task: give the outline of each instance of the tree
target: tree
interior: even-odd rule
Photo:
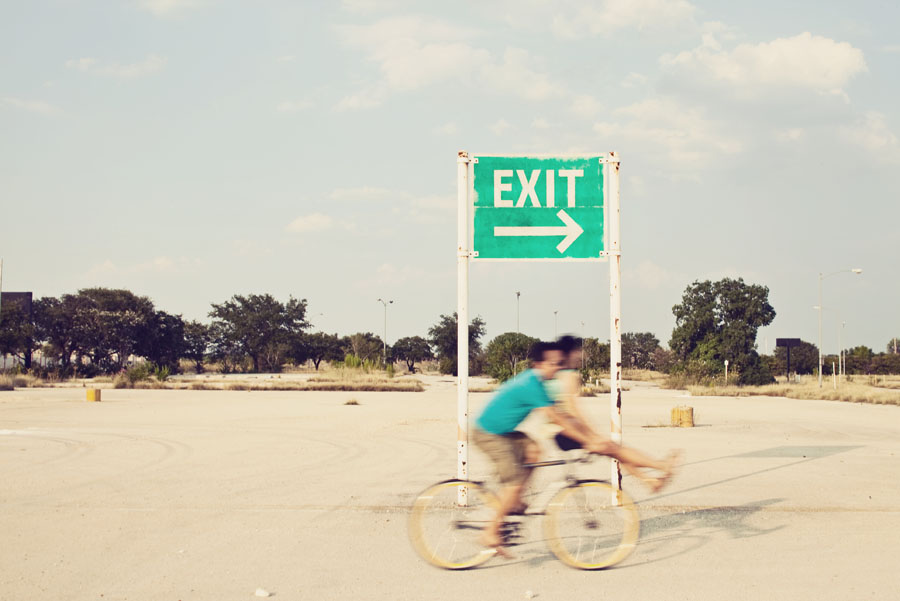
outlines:
[[[871,363],[871,373],[882,375],[891,374],[900,374],[900,354],[886,353],[875,355]]]
[[[305,319],[307,301],[291,298],[285,303],[281,303],[269,294],[251,294],[247,296],[235,295],[229,300],[221,304],[213,304],[209,314],[219,336],[219,341],[227,346],[237,345],[252,360],[253,370],[257,372],[263,369],[274,371],[280,370],[283,357],[289,349],[289,340],[292,335],[303,332],[309,325]]]
[[[583,377],[586,379],[597,376],[600,373],[608,373],[610,366],[610,347],[609,343],[601,343],[598,338],[588,337],[583,340],[582,349],[584,361],[584,370]]]
[[[432,359],[433,354],[427,340],[420,336],[399,338],[392,347],[392,356],[396,359],[405,361],[409,372],[415,372],[415,363]]]
[[[222,373],[229,373],[236,370],[244,361],[246,357],[241,344],[234,334],[230,325],[223,321],[215,321],[208,325],[210,358],[215,361],[220,361],[222,365]]]
[[[429,341],[440,363],[440,369],[442,373],[457,375],[457,331],[458,317],[456,312],[450,315],[441,315],[438,322],[428,330]],[[468,330],[469,340],[469,352],[470,372],[474,373],[472,362],[477,359],[481,352],[480,338],[485,334],[485,323],[480,317],[476,317],[470,322]]]
[[[43,297],[34,302],[35,336],[38,341],[46,343],[48,352],[58,361],[61,371],[66,374],[70,368],[72,354],[77,351],[78,335],[76,324],[79,299],[76,295],[65,294],[61,298],[49,297]]]
[[[758,329],[771,323],[775,316],[775,311],[768,301],[768,287],[747,284],[741,279],[726,278],[715,282],[695,282],[685,290],[681,304],[673,306],[676,323],[669,345],[685,369],[691,361],[699,364],[699,370],[705,373],[716,374],[724,371],[724,360],[728,359],[735,370],[739,372],[739,384],[759,384],[772,382],[773,378],[759,358],[755,342]]]
[[[646,332],[641,333],[626,333],[622,334],[622,355],[623,365],[635,369],[655,369],[653,362],[654,353],[659,347],[659,341],[652,333]]]
[[[300,362],[311,359],[317,371],[322,360],[330,361],[343,359],[343,350],[341,344],[341,339],[335,334],[330,335],[322,332],[317,332],[304,335],[299,341],[302,346],[301,348],[294,347],[292,351],[294,359]]]
[[[17,302],[4,302],[0,307],[0,354],[5,355],[10,354],[18,356],[25,362],[27,353],[29,353],[32,339],[34,335],[34,327],[25,311]]]
[[[654,350],[651,357],[652,369],[664,373],[670,373],[675,363],[673,351],[660,347]]]
[[[195,370],[198,374],[203,372],[203,361],[208,351],[211,341],[210,329],[206,325],[194,320],[184,323],[184,346],[183,357],[194,362],[195,366]]]
[[[376,363],[382,360],[385,350],[385,346],[380,337],[370,332],[359,332],[352,335],[347,338],[347,346],[344,350],[346,354],[351,354],[355,356],[362,362],[369,361]]]
[[[526,362],[530,348],[539,340],[523,334],[514,332],[508,332],[495,337],[487,346],[485,350],[485,372],[492,377],[501,382],[510,378],[527,366]]]
[[[867,374],[872,373],[872,364],[874,356],[873,350],[865,346],[857,346],[846,351],[845,358],[846,372],[852,374]]]
[[[79,290],[75,304],[74,326],[77,354],[89,356],[95,369],[112,372],[121,370],[130,356],[142,354],[144,350],[155,313],[152,301],[148,297],[139,296],[127,290],[121,289],[90,288]]]
[[[790,349],[791,366],[791,371],[798,374],[813,374],[818,367],[818,347],[811,343],[802,340],[799,345],[795,346]],[[776,373],[782,374],[786,373],[787,367],[787,347],[776,347],[774,356],[776,361]]]
[[[179,369],[179,359],[186,356],[187,348],[185,337],[185,323],[180,315],[172,315],[162,311],[156,311],[151,319],[145,334],[138,349],[138,353],[146,358],[158,367],[167,367],[171,373],[176,373]]]

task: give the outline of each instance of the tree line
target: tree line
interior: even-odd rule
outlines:
[[[355,366],[388,367],[400,362],[411,372],[422,362],[435,360],[441,372],[455,375],[457,366],[457,314],[442,314],[423,336],[403,337],[388,345],[371,331],[345,335],[310,331],[306,300],[291,297],[284,303],[269,294],[235,295],[223,302],[211,304],[208,324],[158,310],[150,299],[122,289],[88,288],[73,294],[36,299],[29,315],[15,301],[0,304],[0,354],[17,356],[23,364],[35,349],[47,360],[34,370],[50,370],[62,376],[118,373],[137,359],[176,374],[185,361],[199,373],[212,362],[222,371],[280,372],[287,365],[309,364],[318,370],[322,362],[339,362]],[[651,332],[627,332],[622,335],[622,367],[676,373],[698,381],[719,378],[727,360],[738,384],[770,384],[775,374],[785,372],[786,355],[782,347],[772,355],[759,355],[755,342],[758,329],[771,323],[775,316],[766,287],[728,278],[717,281],[694,282],[685,289],[681,302],[672,308],[676,323],[666,349]],[[468,326],[470,374],[486,374],[502,381],[527,367],[527,352],[537,339],[519,332],[502,333],[485,344],[486,323],[478,316]],[[884,354],[862,346],[846,351],[846,373],[900,373],[897,339],[891,339]],[[591,380],[609,371],[610,343],[587,337],[584,341],[583,375]],[[818,366],[818,348],[805,341],[792,350],[791,367],[795,373],[814,373]],[[827,355],[823,364],[829,366],[838,359]]]

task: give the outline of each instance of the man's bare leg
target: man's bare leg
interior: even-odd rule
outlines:
[[[503,543],[500,533],[500,529],[506,516],[517,507],[521,502],[521,495],[524,490],[526,482],[524,481],[520,483],[504,486],[498,495],[499,507],[493,521],[486,527],[481,539],[482,544],[486,546],[495,548],[499,550]]]
[[[483,545],[495,548],[499,554],[510,557],[508,553],[502,550],[502,539],[500,535],[500,529],[507,515],[523,506],[522,495],[534,469],[526,469],[521,482],[504,486],[498,495],[499,507],[494,519],[485,529],[481,539]],[[532,441],[526,446],[524,459],[526,463],[533,463],[540,460],[540,449],[537,444]]]

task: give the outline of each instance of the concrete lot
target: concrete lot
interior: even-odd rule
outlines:
[[[455,391],[452,380],[433,379],[425,393],[365,393],[106,390],[101,403],[86,403],[82,389],[41,389],[0,392],[0,600],[251,600],[259,587],[281,600],[524,599],[528,590],[538,599],[793,600],[900,599],[900,482],[900,407],[770,398],[685,398],[681,393],[630,382],[623,409],[626,443],[659,455],[673,447],[684,448],[687,460],[674,484],[660,495],[648,496],[638,483],[626,478],[624,487],[641,503],[642,537],[637,551],[619,567],[603,572],[582,572],[565,567],[548,552],[540,537],[539,518],[531,519],[529,542],[516,548],[516,561],[493,560],[480,569],[456,574],[431,568],[414,555],[406,541],[406,510],[414,495],[432,481],[455,475]],[[651,427],[667,423],[671,406],[693,405],[697,428]],[[589,411],[605,423],[608,399],[588,399]],[[473,451],[472,475],[487,478],[488,465]],[[606,462],[589,465],[584,476],[606,477]],[[472,394],[473,413],[488,395]],[[360,406],[343,405],[354,397]]]

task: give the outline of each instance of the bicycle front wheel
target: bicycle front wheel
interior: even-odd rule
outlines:
[[[552,552],[562,561],[572,567],[588,570],[598,570],[617,564],[628,556],[635,548],[639,535],[640,523],[637,509],[624,491],[617,490],[605,482],[594,480],[582,480],[561,490],[550,501],[544,522],[545,535]]]
[[[493,494],[475,482],[460,480],[448,480],[431,486],[420,494],[414,502],[409,522],[409,533],[412,546],[426,561],[441,568],[459,570],[477,566],[491,558],[497,552],[481,545],[478,540],[485,526],[489,524],[496,514],[498,503]]]

